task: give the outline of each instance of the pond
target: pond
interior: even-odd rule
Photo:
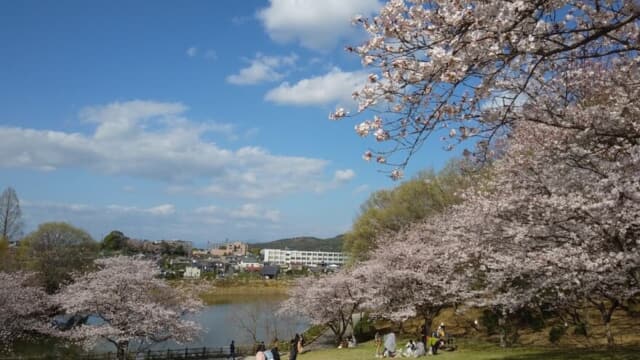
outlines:
[[[280,296],[259,297],[261,296],[244,297],[234,296],[230,300],[208,306],[201,312],[190,317],[200,323],[204,330],[199,339],[188,344],[189,347],[199,347],[228,346],[233,339],[236,344],[253,344],[254,338],[269,344],[274,338],[283,339],[291,339],[296,333],[300,333],[308,328],[309,324],[307,320],[297,317],[276,315],[277,307],[287,298]],[[159,348],[174,347],[178,345],[171,343],[158,345]]]
[[[153,349],[157,350],[171,348],[198,347],[213,347],[228,346],[233,339],[237,345],[252,345],[255,339],[269,343],[276,337],[280,339],[289,339],[307,329],[309,325],[308,321],[299,317],[283,316],[277,316],[276,312],[279,306],[287,297],[281,296],[243,296],[235,295],[218,298],[214,304],[207,305],[202,311],[189,317],[198,322],[202,326],[203,330],[199,338],[187,344],[177,344],[171,341],[155,345]],[[24,343],[16,346],[17,352],[24,355],[30,355],[57,352],[78,351],[72,347],[55,340],[49,339],[31,343]],[[115,351],[114,347],[105,341],[97,346],[93,351],[100,352]]]

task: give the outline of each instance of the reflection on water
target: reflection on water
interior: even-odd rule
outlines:
[[[276,315],[276,311],[285,297],[277,296],[262,297],[257,295],[251,297],[234,295],[221,297],[211,305],[206,306],[202,311],[189,317],[201,324],[203,331],[199,339],[187,344],[177,344],[173,342],[167,342],[155,345],[153,349],[179,348],[190,347],[209,347],[228,346],[233,339],[237,345],[246,345],[253,344],[254,340],[270,343],[275,337],[279,339],[291,339],[294,334],[304,331],[308,326],[307,320],[296,317]],[[58,353],[71,355],[80,351],[78,347],[53,339],[41,339],[36,341],[18,344],[15,349],[18,354],[30,355]],[[102,352],[115,352],[114,346],[105,341],[97,346],[93,351]],[[135,344],[131,344],[131,349],[135,350]]]
[[[280,296],[270,296],[266,298],[258,296],[251,297],[234,295],[220,297],[219,301],[214,301],[212,305],[206,306],[201,312],[187,316],[200,324],[203,330],[199,338],[188,344],[180,344],[170,341],[155,345],[152,349],[159,349],[189,347],[209,347],[228,346],[233,339],[237,345],[246,345],[253,344],[255,340],[269,343],[276,337],[280,339],[291,339],[295,333],[299,333],[305,330],[310,323],[302,318],[275,314],[279,306],[286,297]],[[104,343],[97,346],[96,351],[114,351],[113,346],[108,343]]]
[[[308,322],[297,317],[277,315],[276,312],[283,298],[272,298],[264,299],[257,297],[249,301],[221,304],[210,306],[193,318],[202,325],[205,331],[200,340],[192,343],[196,346],[224,346],[229,344],[231,340],[235,340],[237,344],[252,344],[255,340],[269,342],[275,338],[284,339],[292,338],[294,334],[304,331],[308,326]]]

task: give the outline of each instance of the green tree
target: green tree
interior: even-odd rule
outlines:
[[[101,248],[104,250],[119,251],[126,250],[127,246],[128,237],[126,237],[122,231],[114,230],[107,234],[104,238],[101,244]]]
[[[72,273],[87,270],[97,256],[98,245],[88,233],[69,224],[58,222],[40,224],[37,230],[27,236],[21,243],[21,254],[28,268],[37,272],[42,286],[50,293],[56,292],[63,283],[70,282]]]
[[[22,235],[22,230],[23,226],[22,219],[22,215],[17,195],[15,191],[12,187],[9,187],[4,190],[0,196],[0,240],[15,241],[19,239]]]
[[[439,173],[432,170],[423,171],[411,179],[390,190],[381,190],[373,193],[367,201],[362,205],[360,214],[352,226],[352,230],[345,235],[344,250],[350,254],[352,261],[367,259],[368,252],[375,247],[375,239],[383,233],[394,233],[409,224],[434,214],[441,212],[447,207],[460,201],[456,193],[467,186],[470,182],[470,175],[463,172],[461,160],[450,161]]]

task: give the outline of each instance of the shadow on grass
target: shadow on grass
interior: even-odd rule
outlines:
[[[640,348],[620,348],[622,349],[608,350],[584,350],[580,349],[564,350],[557,350],[541,351],[533,353],[515,354],[510,354],[505,356],[493,358],[497,360],[537,360],[541,359],[548,360],[640,360]]]

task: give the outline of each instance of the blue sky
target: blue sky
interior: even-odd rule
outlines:
[[[370,192],[395,185],[381,170],[387,170],[361,160],[363,151],[376,146],[371,139],[360,139],[353,130],[356,120],[329,121],[328,114],[338,106],[354,108],[349,96],[368,75],[359,58],[344,51],[344,46],[361,44],[365,35],[349,21],[356,14],[371,16],[382,4],[375,0],[170,1],[0,1],[0,187],[14,186],[20,198],[27,232],[35,229],[40,222],[65,221],[89,231],[98,240],[115,228],[132,237],[151,239],[185,239],[201,246],[229,239],[256,242],[303,235],[329,237],[347,231]],[[428,167],[440,168],[450,156],[437,142],[427,145],[406,171],[408,176]]]

